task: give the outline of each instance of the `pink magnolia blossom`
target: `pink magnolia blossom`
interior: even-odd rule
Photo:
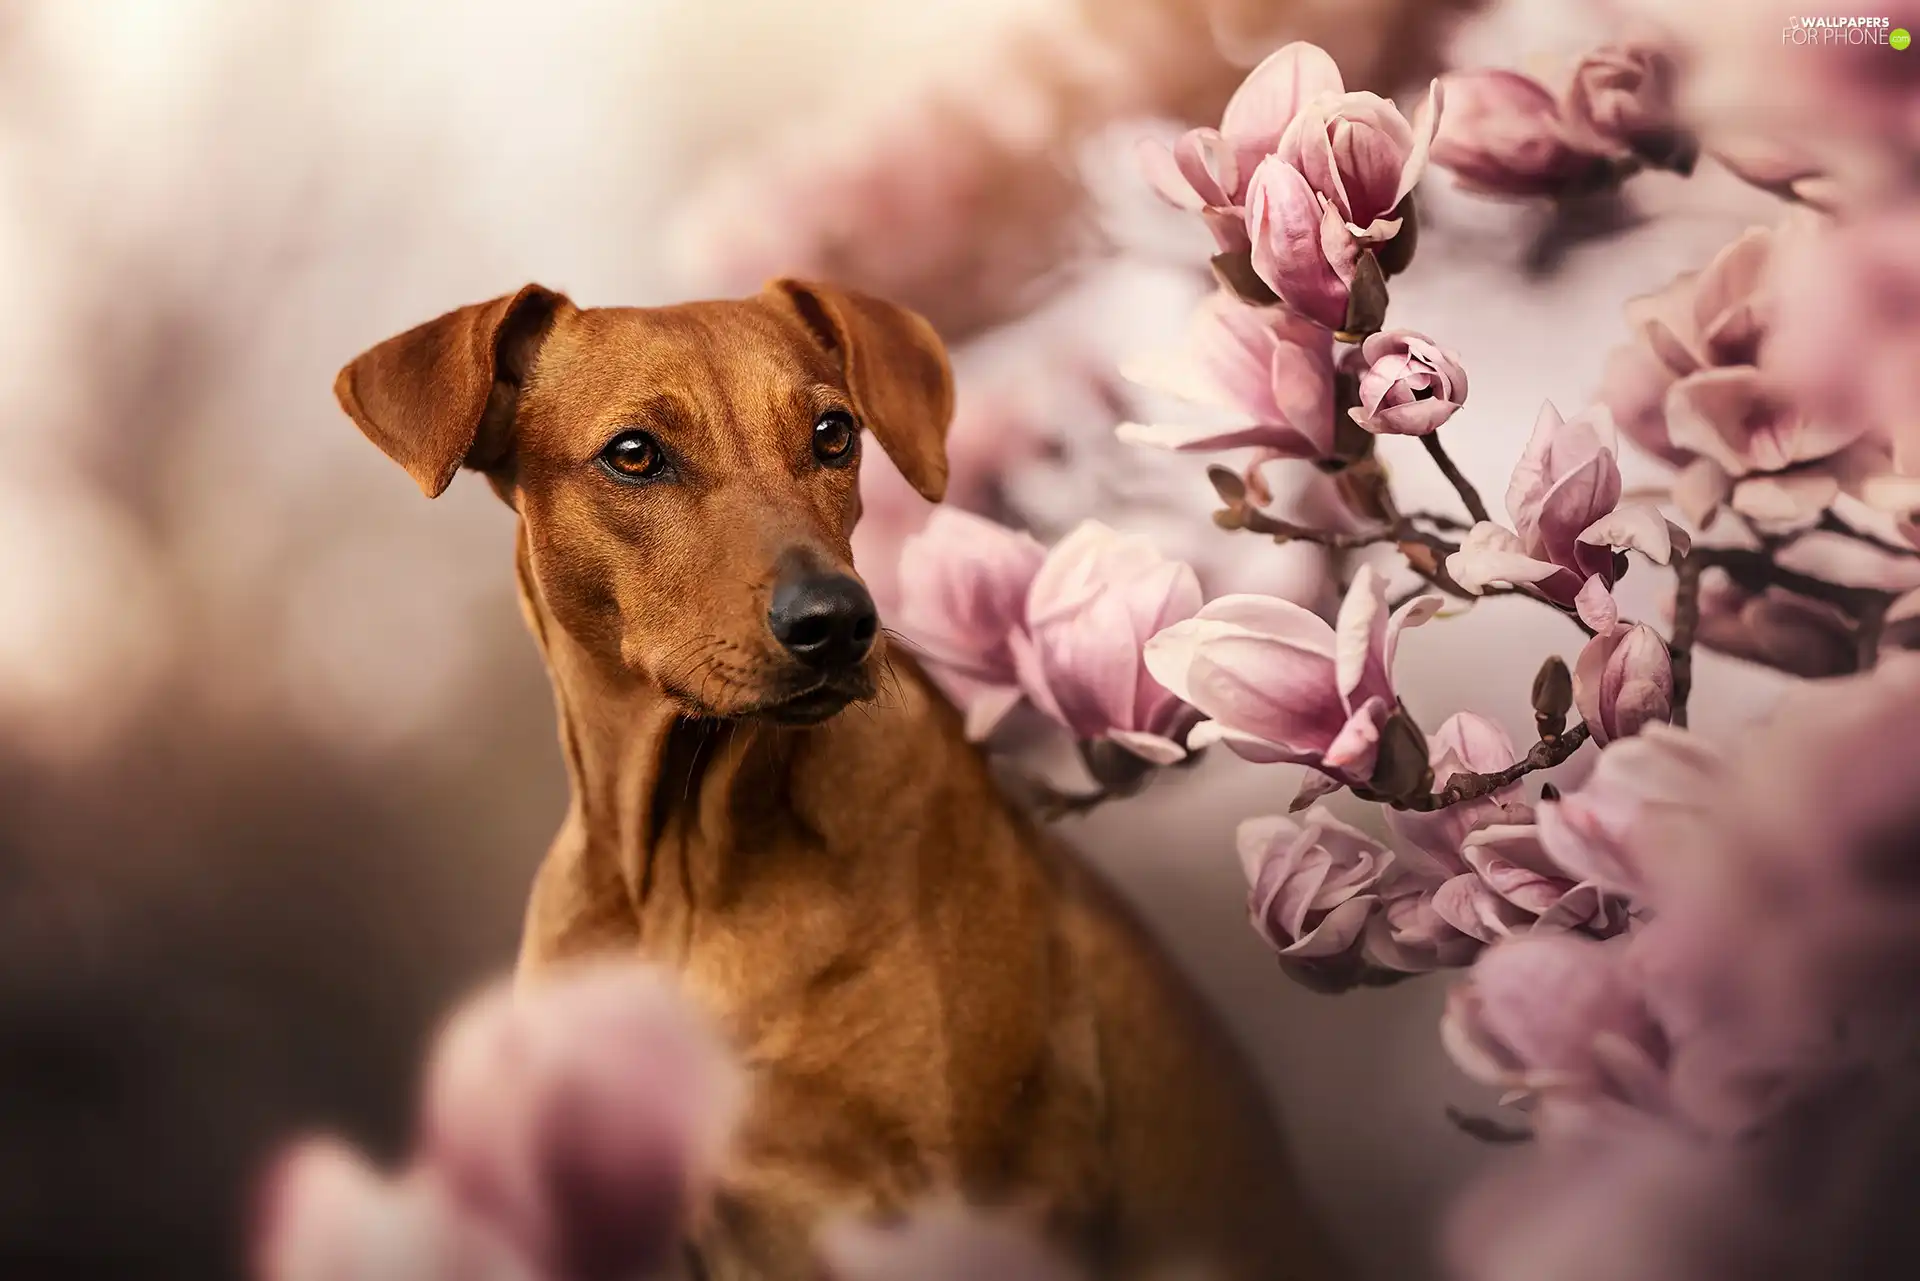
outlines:
[[[1485,827],[1472,832],[1463,840],[1460,855],[1468,870],[1447,880],[1433,892],[1433,910],[1462,933],[1487,944],[1525,933],[1579,931],[1603,938],[1619,931],[1627,923],[1624,908],[1595,885],[1574,879],[1546,853],[1533,822]]]
[[[923,530],[902,547],[897,616],[900,629],[925,658],[930,672],[964,712],[969,738],[984,739],[1022,697],[1010,637],[1025,626],[1027,596],[1047,552],[1030,536],[951,507],[936,508]]]
[[[1172,358],[1135,362],[1126,367],[1127,376],[1140,384],[1230,416],[1225,425],[1179,426],[1124,423],[1117,432],[1128,443],[1192,452],[1209,452],[1244,447],[1258,449],[1260,462],[1278,458],[1322,460],[1335,457],[1334,363],[1332,338],[1329,332],[1284,309],[1248,307],[1223,292],[1209,296],[1192,318],[1185,351]]]
[[[1825,421],[1864,426],[1881,434],[1904,473],[1920,472],[1920,429],[1914,407],[1920,400],[1920,370],[1913,358],[1920,321],[1920,265],[1913,248],[1920,243],[1920,218],[1910,206],[1834,225],[1785,248],[1779,268],[1781,294],[1793,300],[1769,335],[1762,362],[1778,376],[1807,413]]]
[[[1412,848],[1437,880],[1468,870],[1460,852],[1469,833],[1487,826],[1530,822],[1532,812],[1518,783],[1485,796],[1433,811],[1389,810],[1386,823],[1403,844]],[[1519,757],[1509,735],[1499,724],[1475,713],[1463,712],[1451,716],[1429,738],[1429,762],[1436,790],[1460,773],[1496,773],[1513,765]]]
[[[1656,163],[1691,163],[1677,152],[1681,132],[1677,106],[1679,70],[1670,50],[1643,42],[1603,46],[1588,53],[1576,65],[1565,98],[1565,115],[1575,133],[1599,150],[1634,156]]]
[[[545,1280],[487,1224],[461,1211],[435,1175],[421,1170],[395,1180],[381,1173],[355,1151],[337,1140],[320,1138],[303,1141],[285,1152],[267,1176],[252,1272],[261,1281],[513,1281]]]
[[[1119,533],[1101,523],[1087,520],[1052,549],[1033,580],[1027,598],[1025,630],[1011,633],[1009,643],[1022,690],[1035,707],[1085,742],[1109,740],[1145,762],[1171,764],[1186,755],[1181,744],[1197,715],[1142,662],[1142,646],[1153,636],[1196,613],[1202,602],[1201,588],[1191,567],[1163,557],[1146,538]]]
[[[1575,701],[1597,744],[1604,745],[1636,734],[1646,725],[1671,720],[1674,688],[1670,656],[1665,641],[1647,624],[1616,626],[1593,637],[1583,649],[1573,669]]]
[[[1147,668],[1165,687],[1207,716],[1187,738],[1191,750],[1221,742],[1248,761],[1308,764],[1337,782],[1363,784],[1373,775],[1382,729],[1399,704],[1389,677],[1400,631],[1430,619],[1442,603],[1435,597],[1421,597],[1388,614],[1386,579],[1364,565],[1354,579],[1333,626],[1302,606],[1270,597],[1232,594],[1208,603],[1191,618],[1152,635],[1144,651]]]
[[[1663,290],[1630,303],[1627,313],[1638,338],[1611,354],[1601,395],[1625,433],[1638,445],[1683,470],[1674,494],[1689,518],[1704,526],[1722,503],[1769,529],[1802,526],[1830,506],[1861,468],[1854,446],[1865,430],[1844,418],[1810,414],[1792,393],[1790,384],[1762,370],[1758,362],[1778,307],[1777,260],[1806,235],[1798,223],[1788,232],[1756,227],[1729,244],[1701,271],[1684,273]]]
[[[1281,815],[1246,820],[1236,834],[1241,863],[1249,885],[1248,909],[1254,928],[1285,961],[1332,963],[1353,956],[1361,946],[1369,916],[1379,900],[1375,892],[1393,857],[1380,843],[1335,818],[1322,807],[1314,807],[1299,821]]]
[[[1512,71],[1498,69],[1450,73],[1442,79],[1446,106],[1431,152],[1432,163],[1451,172],[1461,187],[1487,195],[1521,198],[1570,196],[1602,189],[1615,179],[1616,167],[1606,148],[1575,132],[1554,94],[1534,79]]]
[[[1517,784],[1486,796],[1431,812],[1390,811],[1387,823],[1402,843],[1401,876],[1393,890],[1420,893],[1435,916],[1459,936],[1482,944],[1534,930],[1581,930],[1598,935],[1614,933],[1625,921],[1618,904],[1582,877],[1570,874],[1544,851],[1534,821],[1534,811]],[[1519,756],[1509,736],[1498,724],[1472,713],[1458,713],[1428,739],[1435,788],[1442,788],[1458,772],[1496,773],[1518,762]],[[1400,910],[1412,920],[1425,920],[1404,903]],[[1389,906],[1401,900],[1390,894]]]
[[[1332,61],[1281,50],[1272,59],[1290,58],[1300,69],[1301,88],[1275,91],[1273,99],[1292,109],[1277,144],[1254,171],[1245,197],[1254,271],[1289,308],[1334,331],[1363,327],[1352,298],[1364,271],[1378,280],[1381,267],[1370,255],[1399,236],[1405,222],[1404,203],[1423,174],[1441,108],[1438,82],[1411,124],[1391,102],[1372,93],[1347,91]]]
[[[1325,51],[1310,43],[1296,42],[1279,49],[1257,65],[1229,100],[1218,129],[1203,127],[1189,130],[1170,148],[1156,140],[1143,140],[1139,146],[1140,161],[1150,183],[1170,204],[1202,213],[1222,252],[1245,252],[1249,247],[1245,208],[1249,187],[1258,166],[1277,149],[1290,126],[1308,104],[1323,95],[1344,94],[1344,83],[1336,63]]]
[[[1425,435],[1437,430],[1463,405],[1468,393],[1467,373],[1456,355],[1423,335],[1408,330],[1370,334],[1359,350],[1364,369],[1359,381],[1359,405],[1349,410],[1350,417],[1361,427],[1376,434]]]
[[[387,1178],[337,1141],[311,1141],[293,1148],[269,1177],[256,1255],[265,1281],[382,1281],[389,1276],[457,1281],[611,1281],[644,1273],[671,1257],[691,1216],[711,1186],[743,1098],[743,1081],[717,1038],[657,972],[635,964],[603,961],[515,987],[502,984],[462,1007],[440,1038],[426,1073],[415,1160],[400,1178]]]
[[[1442,1025],[1442,1041],[1463,1072],[1544,1106],[1585,1106],[1598,1097],[1653,1111],[1664,1106],[1668,1046],[1625,960],[1626,941],[1603,942],[1561,935],[1513,939],[1488,950],[1449,995]]]
[[[1572,876],[1630,900],[1646,901],[1649,886],[1640,860],[1656,826],[1677,811],[1698,812],[1719,780],[1720,755],[1697,736],[1665,724],[1649,723],[1634,737],[1616,743],[1600,755],[1591,775],[1578,790],[1538,806],[1539,841],[1555,864]]]
[[[1460,586],[1475,593],[1495,585],[1526,586],[1560,606],[1589,608],[1619,578],[1618,552],[1635,549],[1661,565],[1690,546],[1687,535],[1648,504],[1619,505],[1622,488],[1609,414],[1602,407],[1565,422],[1550,403],[1544,406],[1508,489],[1506,504],[1515,529],[1511,531],[1487,521],[1474,526],[1446,566]]]
[[[628,1277],[660,1263],[676,1248],[681,1226],[715,1179],[721,1154],[744,1099],[743,1083],[720,1043],[660,975],[631,964],[607,963],[517,988],[504,985],[468,1004],[447,1027],[429,1063],[421,1109],[421,1153],[468,1211],[491,1222],[543,1269],[587,1281]]]

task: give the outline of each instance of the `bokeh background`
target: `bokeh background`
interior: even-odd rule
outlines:
[[[431,315],[538,280],[596,305],[748,291],[774,270],[834,275],[926,310],[955,344],[961,377],[956,500],[1053,536],[1087,515],[1151,532],[1217,589],[1252,586],[1313,599],[1325,584],[1314,556],[1216,532],[1199,463],[1118,446],[1110,429],[1130,409],[1115,363],[1175,338],[1206,285],[1204,235],[1157,206],[1127,159],[1141,133],[1210,120],[1259,55],[1299,35],[1331,47],[1355,84],[1402,92],[1448,61],[1536,63],[1588,44],[1588,7],[1574,0],[1472,5],[1423,0],[639,0],[629,2],[0,2],[0,820],[0,1276],[234,1276],[253,1170],[289,1132],[326,1125],[388,1152],[403,1139],[419,1049],[450,1000],[511,963],[526,885],[563,809],[548,686],[511,594],[511,515],[472,477],[432,504],[353,430],[328,393],[335,369],[363,347]],[[1291,797],[1292,773],[1217,760],[1062,830],[1137,900],[1255,1055],[1289,1117],[1310,1188],[1368,1277],[1429,1276],[1427,1238],[1448,1195],[1486,1154],[1443,1111],[1488,1106],[1445,1062],[1435,1036],[1442,980],[1327,999],[1293,988],[1246,926],[1232,826]],[[1396,319],[1462,351],[1475,399],[1448,430],[1457,458],[1494,497],[1542,399],[1584,405],[1627,298],[1697,264],[1765,208],[1710,172],[1635,183],[1636,207],[1589,210],[1581,227],[1463,198],[1430,179],[1419,262],[1395,288]],[[1414,635],[1401,651],[1402,689],[1425,724],[1469,705],[1527,730],[1526,683],[1540,657],[1577,639],[1561,619],[1496,602]],[[874,455],[860,565],[884,594],[897,541],[925,515]],[[1707,655],[1695,704],[1705,731],[1726,734],[1764,708],[1774,686]],[[1391,454],[1416,502],[1445,504],[1417,454]]]

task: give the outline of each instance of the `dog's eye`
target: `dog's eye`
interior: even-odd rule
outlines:
[[[844,465],[853,458],[858,436],[858,428],[852,416],[843,410],[830,410],[820,416],[813,429],[812,444],[813,454],[822,464],[835,467]]]
[[[656,439],[646,432],[632,430],[619,433],[600,453],[601,464],[620,479],[648,480],[658,478],[667,469],[667,458],[665,452]]]

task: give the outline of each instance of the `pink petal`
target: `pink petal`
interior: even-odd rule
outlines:
[[[1233,141],[1248,171],[1271,152],[1306,104],[1324,95],[1345,93],[1344,82],[1336,62],[1321,48],[1306,42],[1295,42],[1282,47],[1258,64],[1229,100],[1222,117],[1221,133]]]
[[[1197,212],[1208,203],[1196,192],[1176,161],[1172,148],[1158,139],[1142,138],[1136,143],[1135,154],[1141,171],[1154,191],[1172,206],[1191,212]]]
[[[1576,611],[1581,620],[1598,633],[1609,633],[1619,621],[1618,605],[1605,579],[1597,574],[1589,578],[1576,597],[1575,602]]]
[[[1676,552],[1684,555],[1691,545],[1689,536],[1666,520],[1654,505],[1638,503],[1617,507],[1580,532],[1578,542],[1620,550],[1636,550],[1657,564],[1667,564]]]
[[[1451,554],[1446,562],[1449,575],[1466,591],[1478,593],[1491,586],[1523,586],[1541,582],[1562,572],[1560,566],[1528,556],[1513,533],[1489,522],[1482,522],[1469,531],[1459,552]]]
[[[1328,213],[1301,173],[1275,156],[1260,164],[1248,192],[1248,227],[1252,242],[1252,259],[1255,272],[1292,310],[1331,330],[1345,326],[1350,290],[1323,249],[1323,232]]]

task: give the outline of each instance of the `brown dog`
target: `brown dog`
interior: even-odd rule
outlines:
[[[810,1277],[812,1230],[834,1213],[895,1213],[918,1198],[948,1196],[1036,1212],[1055,1239],[1106,1275],[1197,1262],[1224,1280],[1332,1276],[1325,1249],[1284,1169],[1282,1146],[1259,1092],[1218,1030],[1101,885],[1004,802],[954,710],[885,638],[849,558],[863,430],[929,499],[942,495],[952,386],[943,346],[921,317],[864,295],[784,280],[754,299],[647,309],[582,309],[540,286],[440,317],[371,349],[341,371],[335,393],[355,422],[433,497],[463,465],[480,470],[518,514],[517,569],[524,610],[552,673],[573,802],[533,888],[520,963],[523,972],[585,954],[625,950],[671,966],[727,1029],[756,1083],[733,1174],[694,1248],[702,1271],[714,1279]]]

